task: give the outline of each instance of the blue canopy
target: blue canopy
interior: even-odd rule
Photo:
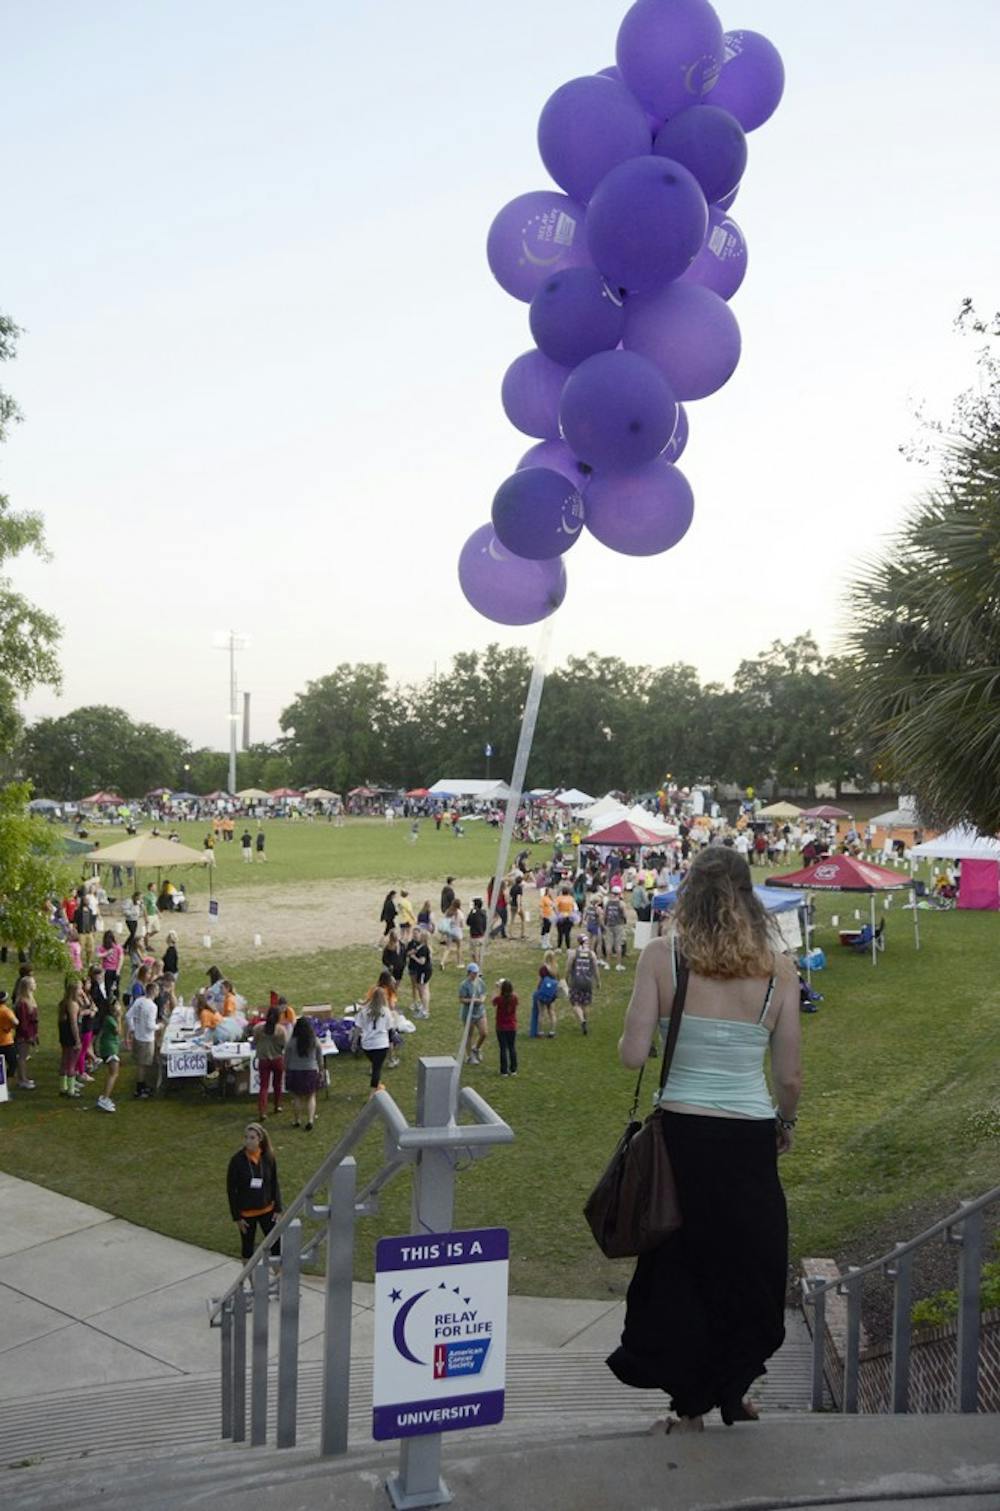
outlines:
[[[764,885],[754,885],[754,891],[768,913],[773,914],[795,910],[804,905],[806,900],[805,893],[771,888]],[[653,910],[661,913],[667,911],[672,907],[677,895],[677,887],[667,891],[654,894],[652,904]]]

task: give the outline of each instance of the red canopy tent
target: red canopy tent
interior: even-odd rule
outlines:
[[[270,791],[269,796],[273,799],[298,799],[304,797],[301,791],[285,787],[281,787]]]
[[[612,848],[623,846],[627,848],[642,849],[664,846],[664,837],[629,820],[621,820],[605,829],[596,831],[582,841],[581,847]]]
[[[80,806],[120,806],[125,801],[118,794],[100,791],[90,796],[80,800]]]
[[[429,790],[425,787],[417,787],[406,792],[405,796],[409,798],[423,798],[429,795]]]
[[[809,891],[813,890],[866,893],[871,898],[872,962],[877,965],[877,943],[875,939],[875,896],[877,892],[914,891],[914,879],[904,877],[886,868],[858,860],[848,855],[834,855],[801,870],[781,876],[768,878],[767,886]],[[916,949],[919,948],[919,928],[917,910],[915,904],[913,910]]]
[[[826,804],[803,810],[801,816],[807,818],[830,820],[841,818],[848,818],[852,816],[849,812],[840,808]]]

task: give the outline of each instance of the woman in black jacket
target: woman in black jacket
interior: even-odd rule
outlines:
[[[259,1224],[262,1238],[271,1232],[282,1209],[282,1205],[275,1156],[267,1133],[259,1123],[251,1122],[245,1127],[243,1148],[230,1159],[227,1174],[227,1191],[232,1218],[238,1225],[241,1236],[241,1253],[244,1260],[251,1258],[256,1248],[255,1232]],[[279,1253],[280,1242],[272,1252]]]
[[[383,935],[387,936],[393,931],[398,911],[395,901],[396,891],[394,889],[389,891],[383,903],[380,918],[384,926]]]

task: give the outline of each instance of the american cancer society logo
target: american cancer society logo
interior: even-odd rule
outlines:
[[[465,1294],[462,1286],[449,1287],[442,1281],[435,1287],[425,1287],[407,1296],[399,1286],[390,1291],[390,1302],[397,1306],[392,1328],[394,1350],[407,1362],[420,1366],[431,1366],[434,1380],[481,1375],[492,1341],[494,1323],[476,1303],[474,1294]]]

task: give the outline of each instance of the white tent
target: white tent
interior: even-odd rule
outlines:
[[[873,826],[879,828],[906,827],[911,828],[920,826],[921,820],[915,808],[907,805],[904,799],[898,808],[876,815],[868,821]]]
[[[957,826],[936,838],[914,846],[910,853],[915,858],[935,858],[954,861],[967,860],[1000,860],[1000,839],[986,836],[968,826]]]
[[[596,821],[603,819],[605,815],[612,814],[618,815],[623,814],[627,811],[620,799],[611,794],[607,794],[589,806],[581,809],[578,816],[593,827]]]
[[[510,797],[510,790],[505,782],[496,780],[472,779],[441,779],[428,790],[431,797],[437,796],[502,801]]]
[[[577,788],[563,789],[554,795],[554,801],[565,807],[580,808],[588,807],[594,804],[595,799]]]

